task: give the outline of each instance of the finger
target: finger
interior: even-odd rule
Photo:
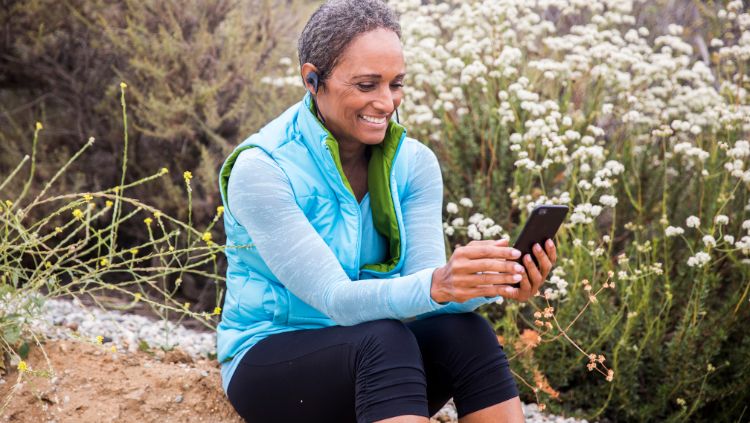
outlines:
[[[454,269],[466,273],[488,272],[511,273],[522,273],[526,270],[521,265],[514,261],[495,259],[477,259],[473,260],[465,260],[458,262]]]
[[[543,281],[542,277],[536,265],[529,254],[524,256],[524,264],[527,270],[527,274],[531,282],[531,292],[533,293],[537,292]]]
[[[502,239],[500,240],[474,240],[470,241],[467,245],[496,245],[504,242],[506,245],[508,241],[507,239]]]
[[[471,259],[491,258],[511,260],[514,260],[521,256],[521,252],[517,249],[505,246],[487,245],[467,245],[461,249],[460,254],[464,257]]]
[[[521,297],[519,288],[515,288],[511,286],[504,285],[496,287],[496,294],[494,295],[499,295],[507,299],[510,299],[524,301]]]
[[[480,274],[467,275],[464,277],[458,277],[458,285],[469,289],[478,287],[484,285],[516,284],[522,281],[522,275],[518,274],[504,273],[490,273],[484,272]]]
[[[548,255],[553,265],[556,263],[557,255],[557,253],[556,248],[554,242],[550,239],[548,239],[545,244],[546,244],[547,255]]]
[[[533,251],[537,259],[541,272],[540,272],[543,280],[545,280],[551,269],[552,264],[542,248],[539,244],[534,244]]]
[[[526,272],[524,271],[522,278],[518,287],[517,288],[518,290],[516,299],[520,301],[525,301],[529,298],[535,294],[533,287]]]

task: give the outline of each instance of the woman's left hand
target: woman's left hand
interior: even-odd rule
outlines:
[[[522,279],[519,287],[506,286],[507,295],[502,296],[520,301],[526,301],[537,293],[546,279],[555,263],[557,257],[554,242],[549,238],[545,243],[545,250],[538,243],[533,246],[532,251],[536,258],[541,268],[538,268],[529,254],[524,255],[521,260],[526,270],[522,275]]]

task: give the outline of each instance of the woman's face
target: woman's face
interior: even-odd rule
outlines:
[[[357,36],[345,49],[327,80],[321,85],[316,98],[318,110],[325,121],[325,125],[339,142],[357,142],[372,145],[383,141],[388,123],[395,110],[400,104],[403,96],[402,87],[405,71],[405,65],[400,41],[397,35],[392,31],[380,28]],[[314,68],[309,63],[302,67],[303,77]]]

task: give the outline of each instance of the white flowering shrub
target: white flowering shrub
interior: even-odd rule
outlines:
[[[533,382],[520,385],[527,400],[540,392],[562,401],[551,402],[552,407],[585,410],[584,417],[618,420],[704,420],[716,412],[729,422],[739,419],[743,409],[727,404],[740,403],[750,388],[750,372],[743,363],[750,350],[750,304],[748,296],[750,273],[750,98],[750,15],[742,2],[676,2],[695,21],[683,26],[649,16],[667,2],[620,0],[497,0],[451,1],[391,0],[400,14],[408,73],[401,116],[410,133],[429,145],[441,160],[447,192],[467,199],[448,198],[444,228],[449,247],[476,239],[515,238],[535,204],[567,204],[571,210],[557,238],[558,263],[540,291],[543,297],[526,304],[492,305],[488,313],[503,337],[515,371]],[[552,307],[558,322],[577,322],[567,328],[567,336],[603,353],[602,359],[556,341],[563,335],[545,320]],[[589,372],[605,361],[614,372],[595,379],[582,365],[587,359]],[[533,355],[523,352],[534,346]]]

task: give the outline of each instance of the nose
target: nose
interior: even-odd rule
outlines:
[[[380,89],[377,90],[376,97],[373,103],[374,107],[380,112],[386,114],[391,114],[397,107],[400,101],[400,94],[391,90],[390,85],[386,83],[382,83]]]

